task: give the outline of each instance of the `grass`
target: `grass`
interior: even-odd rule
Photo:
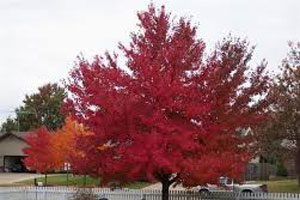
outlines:
[[[300,193],[300,191],[297,180],[295,179],[286,179],[282,180],[275,180],[265,181],[261,181],[259,182],[267,184],[268,188],[269,193],[270,192],[283,193],[288,193],[286,192],[293,193]]]
[[[95,187],[99,186],[100,180],[99,178],[95,178],[88,176],[84,177],[86,176],[80,175],[69,175],[69,186],[73,186],[77,187],[84,186],[91,187]],[[48,185],[53,186],[66,186],[67,184],[67,175],[65,174],[59,174],[61,175],[56,175],[48,176],[47,181]],[[136,189],[140,189],[149,185],[151,184],[147,182],[132,182],[134,183],[129,183],[124,185],[123,187],[125,188]],[[29,179],[16,183],[19,185],[34,185],[34,179]],[[37,177],[37,182],[41,182],[45,183],[45,177],[39,177],[38,179]]]

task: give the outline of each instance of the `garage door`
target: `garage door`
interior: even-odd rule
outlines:
[[[8,172],[24,172],[26,171],[26,167],[25,167],[23,162],[24,156],[4,156],[4,160],[3,162],[5,171]]]

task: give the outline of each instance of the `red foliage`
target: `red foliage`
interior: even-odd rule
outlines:
[[[177,22],[171,22],[169,14],[165,12],[164,8],[158,11],[150,4],[149,10],[138,14],[140,31],[132,34],[129,47],[120,44],[120,48],[124,53],[127,60],[126,67],[120,68],[117,61],[117,56],[106,53],[104,57],[99,56],[91,63],[84,59],[80,59],[78,65],[71,73],[67,87],[73,96],[68,101],[67,107],[76,119],[90,129],[95,134],[87,136],[80,143],[81,149],[89,156],[87,161],[94,170],[89,173],[102,177],[105,180],[129,181],[143,178],[156,179],[168,185],[174,182],[181,182],[186,185],[193,185],[216,181],[220,175],[225,175],[235,178],[239,178],[244,169],[249,157],[247,146],[244,139],[240,133],[242,129],[259,125],[265,117],[265,109],[268,103],[255,97],[263,95],[267,91],[268,85],[268,77],[264,72],[264,63],[251,73],[248,64],[253,50],[245,41],[229,37],[217,45],[215,51],[204,59],[203,57],[205,46],[204,42],[196,37],[196,28],[191,25],[190,21],[182,18]]]
[[[51,138],[52,136],[48,131],[46,127],[41,127],[41,128],[35,131],[31,132],[31,134],[26,137],[26,141],[29,145],[29,147],[24,149],[23,150],[24,153],[28,155],[24,160],[26,167],[32,170],[34,170],[40,173],[46,173],[55,169],[55,157],[52,151]]]

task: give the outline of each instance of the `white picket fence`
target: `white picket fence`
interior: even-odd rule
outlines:
[[[78,188],[68,187],[70,188],[64,187],[2,187],[0,190],[0,200],[72,200],[73,195],[78,192]],[[169,199],[172,200],[300,200],[300,194],[282,193],[259,193],[247,194],[229,193],[231,192],[223,193],[211,193],[206,196],[200,196],[199,192],[185,191],[177,191],[171,190]],[[84,189],[86,190],[90,190],[97,195],[99,199],[104,198],[111,200],[161,200],[161,190],[136,190],[132,189],[120,190],[112,190],[105,188],[94,188],[92,189]]]

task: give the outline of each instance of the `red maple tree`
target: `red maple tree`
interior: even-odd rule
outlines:
[[[106,53],[104,57],[98,56],[91,62],[80,57],[78,64],[71,72],[67,87],[73,96],[68,100],[67,107],[76,119],[90,129],[95,134],[87,136],[81,141],[81,145],[93,170],[90,174],[102,177],[104,181],[117,180],[124,182],[147,178],[151,180],[157,180],[162,183],[163,199],[168,199],[169,186],[173,183],[182,183],[187,186],[191,186],[209,182],[217,182],[219,175],[226,175],[238,179],[244,170],[249,157],[246,139],[241,135],[242,130],[257,126],[263,121],[268,102],[261,98],[268,90],[268,77],[265,73],[265,63],[250,71],[248,63],[251,57],[253,50],[246,41],[230,37],[226,38],[218,44],[213,52],[204,58],[205,43],[196,37],[197,27],[191,25],[190,21],[181,17],[177,22],[170,20],[170,14],[165,11],[164,7],[157,10],[152,4],[147,11],[138,13],[139,23],[139,31],[131,34],[131,43],[127,46],[120,44],[120,48],[124,53],[127,61],[125,66],[120,67],[117,61],[117,55]]]
[[[47,184],[47,173],[54,170],[56,168],[55,155],[52,150],[51,140],[52,136],[48,131],[46,127],[42,126],[41,128],[30,133],[25,139],[29,147],[23,149],[23,152],[27,155],[25,159],[24,158],[24,163],[25,165],[28,169],[36,171],[40,173],[45,174],[45,184]]]

